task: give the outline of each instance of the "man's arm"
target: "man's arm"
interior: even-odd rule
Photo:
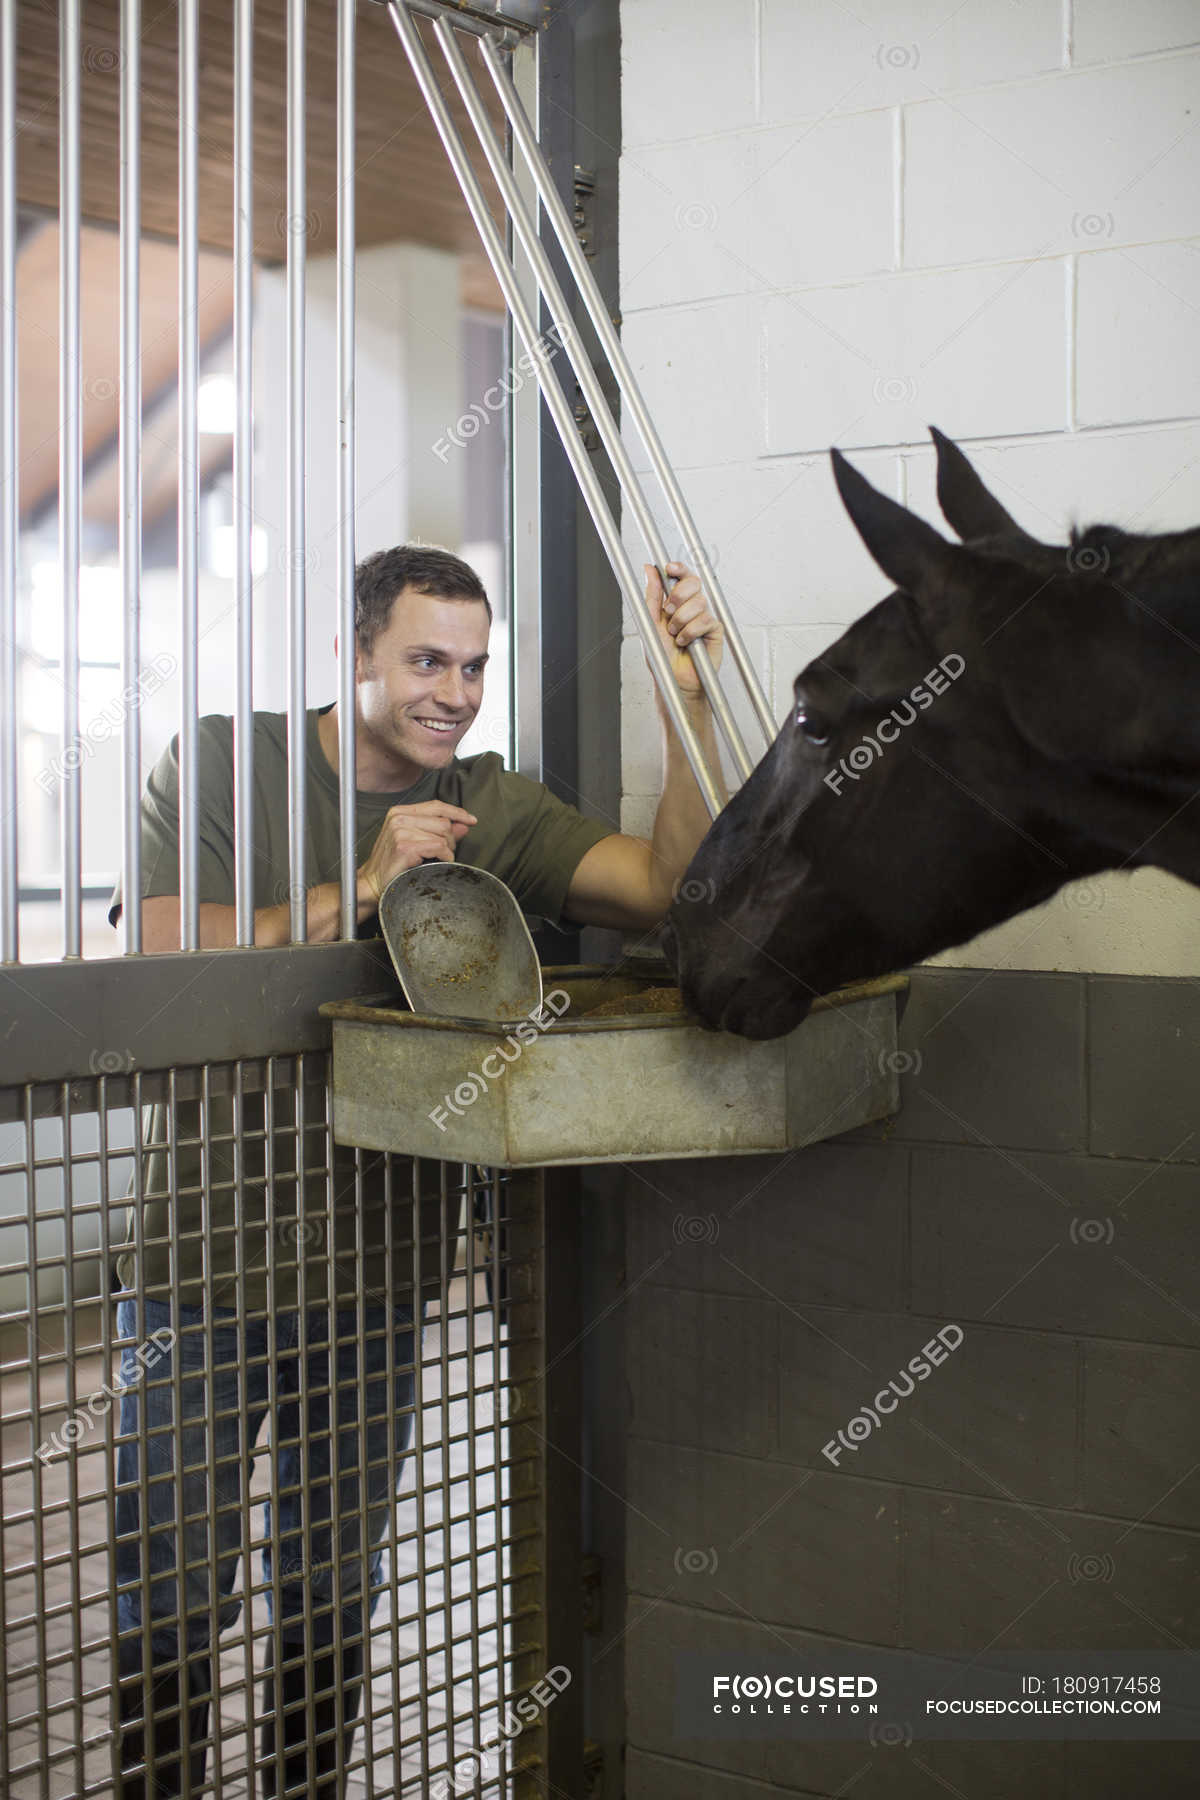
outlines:
[[[370,853],[357,873],[357,923],[361,923],[378,909],[380,894],[395,875],[426,860],[454,861],[454,850],[476,816],[447,802],[433,801],[390,808]],[[171,894],[142,900],[143,946],[147,953],[176,951],[180,948],[179,897]],[[340,885],[333,881],[308,888],[308,942],[332,942],[340,936]],[[229,905],[203,902],[198,906],[200,948],[210,949],[236,946],[236,908]],[[255,947],[281,947],[291,942],[290,904],[285,903],[255,910],[254,937]]]
[[[712,820],[665,704],[655,684],[655,699],[663,735],[664,781],[651,840],[616,833],[594,845],[580,860],[568,888],[563,916],[575,923],[622,929],[651,929],[662,922],[676,889]],[[646,599],[668,652],[680,696],[720,790],[722,800],[727,799],[711,712],[685,645],[703,636],[715,667],[719,665],[723,642],[722,628],[708,612],[698,579],[679,564],[668,564],[668,573],[680,575],[663,609],[657,574],[649,568]]]
[[[142,903],[143,949],[148,953],[176,951],[180,948],[180,903],[177,895],[146,898]],[[310,942],[334,941],[340,934],[340,886],[335,883],[317,885],[308,890],[308,938]],[[202,902],[199,906],[199,942],[204,950],[236,946],[236,909],[232,906]],[[254,943],[259,948],[287,945],[291,940],[290,906],[286,903],[256,910],[254,917]],[[364,909],[360,877],[359,923],[375,909],[378,900],[372,900]]]

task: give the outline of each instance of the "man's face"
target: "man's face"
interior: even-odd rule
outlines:
[[[376,638],[368,657],[358,653],[357,670],[360,723],[391,753],[426,769],[448,765],[481,705],[489,631],[488,613],[482,601],[440,599],[405,587],[394,601],[388,625]]]

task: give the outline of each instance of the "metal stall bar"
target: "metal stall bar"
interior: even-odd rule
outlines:
[[[237,1404],[239,1423],[237,1438],[239,1536],[242,1559],[245,1616],[241,1633],[241,1670],[244,1681],[248,1790],[249,1800],[257,1800],[255,1741],[258,1722],[255,1698],[255,1642],[252,1611],[255,1591],[251,1561],[255,1544],[251,1514],[251,1481],[255,1457],[246,1425],[251,1403],[250,1355],[239,1358],[237,1376]],[[240,1059],[234,1064],[230,1124],[232,1167],[232,1208],[234,1270],[233,1279],[238,1314],[244,1319],[248,1314],[246,1279],[248,1160],[247,1151],[250,1135],[245,1063]]]
[[[220,1631],[219,1580],[218,1558],[212,1555],[207,1568],[207,1604],[211,1677],[209,1683],[213,1789],[215,1800],[222,1800],[224,1788],[222,1713],[222,1688],[218,1644]],[[218,1493],[217,1418],[215,1326],[211,1304],[204,1307],[203,1332],[205,1366],[208,1372],[209,1429],[204,1435],[204,1468],[215,1539],[220,1529]],[[200,1227],[206,1257],[211,1255],[214,1239],[212,1119],[212,1065],[204,1065],[200,1072],[199,1134],[201,1142]],[[181,1513],[186,1513],[186,1506],[181,1504]]]
[[[507,418],[505,509],[510,645],[508,668],[511,761],[514,768],[531,779],[542,780],[547,772],[545,735],[546,711],[552,683],[544,674],[543,609],[539,603],[517,604],[517,596],[539,597],[545,589],[549,459],[542,443],[542,403],[537,384],[513,381]],[[541,80],[539,44],[520,43],[512,53],[513,73],[533,109],[538,109]],[[511,315],[506,308],[503,326],[503,368],[514,369],[520,352]],[[517,254],[513,258],[518,281],[532,306],[537,307],[537,286],[526,261]],[[571,509],[564,519],[571,540],[576,539],[576,507],[573,492]],[[575,542],[563,550],[564,561],[577,562]],[[534,197],[531,183],[523,190]]]
[[[59,545],[62,618],[61,676],[63,681],[61,800],[62,917],[65,958],[81,956],[82,916],[81,881],[81,775],[79,753],[79,657],[78,628],[82,485],[80,271],[80,102],[81,62],[80,0],[62,0],[59,33],[60,135],[59,158],[60,207],[59,378]]]
[[[32,1566],[26,1570],[32,1576],[33,1606],[27,1610],[33,1615],[36,1650],[36,1715],[37,1753],[40,1766],[44,1769],[50,1762],[48,1653],[46,1616],[48,1601],[45,1562],[45,1530],[47,1490],[45,1459],[36,1452],[46,1440],[41,1421],[42,1383],[40,1364],[42,1339],[37,1271],[37,1145],[32,1089],[27,1088],[22,1096],[23,1104],[27,1243],[35,1269],[29,1280],[26,1346],[31,1457],[29,1514],[33,1523]],[[7,1575],[12,1565],[7,1562],[2,1573]]]
[[[426,1503],[426,1406],[423,1337],[419,1324],[414,1324],[414,1388],[413,1436],[410,1454],[414,1457],[416,1474],[413,1497],[416,1520],[415,1555],[418,1595],[426,1595],[429,1576],[429,1524]],[[417,1746],[422,1791],[427,1787],[436,1761],[431,1746],[428,1681],[430,1634],[426,1607],[417,1609],[416,1626],[421,1684],[421,1700]],[[412,1290],[414,1297],[414,1319],[420,1321],[424,1296],[422,1250],[421,1161],[414,1157],[410,1163],[411,1188]],[[385,1160],[385,1220],[389,1302],[392,1290],[392,1247],[396,1209],[393,1205],[391,1157]],[[395,1693],[399,1674],[398,1608],[394,1608],[391,1648],[391,1676]],[[394,1420],[389,1407],[388,1449],[394,1463],[396,1449]],[[394,1391],[394,1352],[389,1346],[387,1366],[389,1391]]]
[[[17,0],[0,0],[0,962],[16,962],[19,953],[16,677],[16,591],[19,518],[19,480],[17,460],[16,265],[16,100],[15,81]]]
[[[278,1271],[277,1202],[276,1063],[272,1056],[267,1058],[263,1109],[264,1242],[269,1294],[279,1292]],[[271,1627],[265,1654],[274,1671],[276,1684],[282,1684],[284,1672],[282,1569],[282,1546],[280,1534],[281,1483],[273,1483],[268,1533],[270,1549],[270,1596]],[[268,1404],[271,1419],[280,1420],[283,1400],[280,1385],[280,1315],[271,1308],[266,1331],[267,1360],[266,1365]],[[269,1794],[272,1784],[280,1795],[285,1791],[285,1736],[281,1708],[278,1709],[273,1748],[263,1744],[263,1754],[270,1759],[263,1770],[263,1788]],[[264,1683],[264,1717],[270,1716],[273,1696]]]
[[[67,1416],[73,1419],[79,1416],[77,1319],[76,1310],[78,1292],[75,1267],[76,1208],[74,1174],[76,1124],[69,1084],[62,1084],[62,1142],[63,1302],[62,1306],[63,1368]],[[77,1791],[83,1788],[84,1771],[83,1750],[83,1594],[80,1563],[80,1497],[79,1458],[75,1454],[68,1459],[65,1520],[67,1547],[64,1585],[71,1618],[68,1652],[72,1664],[69,1716],[73,1740],[74,1781]]]
[[[198,865],[198,611],[199,454],[197,400],[199,357],[198,290],[198,149],[199,0],[179,0],[179,478],[178,501],[180,590],[180,670],[179,803],[180,949],[199,948]]]
[[[98,1226],[101,1290],[111,1278],[112,1239],[110,1229],[114,1198],[112,1190],[109,1106],[107,1077],[101,1076],[97,1085],[97,1099],[99,1198]],[[103,1527],[107,1553],[108,1596],[107,1623],[111,1646],[118,1645],[120,1625],[115,1549],[117,1537],[117,1515],[114,1482],[106,1478],[103,1493],[104,1520]],[[99,1312],[101,1366],[110,1380],[114,1356],[115,1308],[101,1305]],[[117,1742],[119,1725],[118,1684],[111,1683],[108,1692],[107,1738],[110,1751],[110,1773],[115,1780],[118,1765]],[[106,1411],[103,1454],[106,1471],[114,1469],[118,1423],[113,1406]]]
[[[235,621],[236,655],[234,743],[235,927],[237,945],[245,948],[254,942],[253,647],[253,408],[252,379],[253,275],[253,0],[236,0],[234,23],[234,372],[236,407],[233,447],[233,487],[235,542]]]
[[[338,131],[337,333],[339,419],[338,456],[338,537],[337,616],[339,803],[341,842],[341,936],[352,940],[357,928],[355,610],[355,537],[354,522],[356,487],[355,422],[356,213],[355,209],[356,31],[355,0],[338,0],[337,127]]]
[[[603,298],[546,165],[522,102],[496,51],[486,37],[480,37],[479,49],[508,117],[513,136],[535,180],[541,200],[614,375],[703,582],[712,610],[724,628],[733,660],[752,703],[768,747],[777,735],[777,726],[759,680],[656,429]]]
[[[484,248],[535,371],[542,392],[616,578],[637,625],[657,684],[711,815],[715,818],[724,804],[719,783],[707,765],[705,755],[672,676],[667,653],[648,614],[635,573],[598,478],[589,461],[571,411],[554,370],[463,145],[435,79],[419,33],[405,5],[389,0],[388,10],[455,173]]]
[[[629,455],[598,378],[574,328],[570,311],[538,235],[535,220],[526,206],[482,103],[450,24],[444,15],[434,29],[524,252],[535,271],[539,287],[615,471],[623,494],[632,504],[643,539],[658,570],[664,596],[669,590],[667,547],[635,475]],[[704,643],[698,640],[688,648],[702,685],[740,776],[746,779],[754,766]]]
[[[289,870],[291,940],[297,943],[307,942],[307,895],[305,885],[306,818],[306,690],[305,469],[305,315],[306,259],[305,0],[287,0],[287,403],[288,433],[285,536],[287,571],[287,663]]]
[[[123,609],[122,674],[126,703],[122,717],[122,810],[123,830],[122,885],[126,952],[140,952],[143,944],[141,904],[141,743],[140,708],[136,701],[140,671],[141,497],[140,236],[141,225],[140,108],[141,0],[123,0],[121,13],[120,127],[121,139],[120,257],[120,322],[121,356],[119,439],[119,548]]]
[[[353,1303],[355,1356],[353,1413],[362,1430],[356,1520],[359,1550],[357,1576],[358,1592],[365,1597],[371,1585],[367,1491],[369,1454],[365,1422],[368,1416],[367,1354],[368,1332],[366,1302],[368,1288],[363,1229],[363,1151],[354,1149],[354,1177]],[[323,1160],[328,1173],[324,1227],[327,1250],[326,1277],[334,1390],[331,1418],[334,1445],[341,1446],[343,1425],[340,1394],[341,1326],[335,1269],[337,1179],[328,1085],[325,1089],[321,1139]],[[367,1800],[375,1800],[375,1724],[371,1699],[371,1623],[368,1609],[364,1606],[357,1672],[360,1684],[357,1696],[346,1696],[345,1677],[357,1671],[346,1665],[340,1572],[336,1591],[335,1640],[343,1711],[359,1706],[362,1717],[362,1747]],[[336,1543],[341,1541],[341,1482],[333,1482],[332,1499]],[[345,1736],[339,1731],[335,1739],[338,1777],[345,1781]],[[390,1270],[384,1299],[387,1304],[385,1347],[393,1341]],[[395,1428],[394,1386],[389,1382],[387,1415]],[[394,1547],[396,1506],[391,1507],[386,1538]],[[340,1448],[330,1459],[340,1465]],[[343,1301],[342,1310],[349,1312],[352,1308]]]

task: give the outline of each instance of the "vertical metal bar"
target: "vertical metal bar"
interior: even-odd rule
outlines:
[[[540,437],[535,512],[540,551],[540,584],[536,592],[541,670],[540,751],[545,783],[562,799],[576,806],[593,796],[600,770],[581,767],[580,752],[589,688],[596,686],[607,691],[606,711],[619,734],[622,602],[611,608],[613,643],[605,646],[607,671],[588,663],[586,683],[581,681],[581,638],[596,624],[581,580],[590,547],[582,500],[569,459],[546,428],[545,408],[537,395],[533,397]],[[550,8],[537,38],[535,107],[554,180],[572,193],[575,177],[577,29],[569,8]],[[542,330],[551,322],[510,216],[504,215],[506,237],[514,263],[528,271],[533,311]],[[578,933],[563,936],[562,953],[566,963],[580,960]],[[537,190],[517,157],[526,203],[537,212]],[[619,815],[619,798],[615,793],[608,813]],[[514,155],[510,130],[506,129],[507,150]],[[573,383],[567,393],[574,409]]]
[[[516,384],[507,413],[509,477],[505,501],[508,527],[510,712],[516,769],[531,779],[541,780],[544,772],[543,746],[542,545],[543,460],[541,401],[536,383]],[[535,109],[538,104],[539,42],[537,38],[522,41],[512,53],[513,75]],[[537,289],[527,262],[513,246],[514,277],[531,306],[537,306]],[[504,351],[507,368],[516,368],[520,345],[510,309],[504,314]],[[526,170],[518,166],[517,177],[535,200],[536,192]]]
[[[482,1735],[482,1710],[480,1676],[481,1638],[479,1606],[480,1585],[478,1518],[480,1477],[477,1462],[476,1386],[480,1353],[476,1342],[475,1245],[474,1191],[473,1169],[467,1164],[461,1168],[464,1189],[466,1314],[465,1321],[466,1355],[467,1486],[468,1502],[469,1577],[468,1596],[470,1618],[469,1676],[471,1691],[471,1714],[475,1722],[476,1744]]]
[[[503,1490],[506,1431],[502,1417],[508,1392],[501,1384],[501,1354],[502,1298],[500,1254],[501,1224],[501,1191],[498,1173],[494,1168],[482,1170],[486,1178],[490,1216],[489,1257],[491,1288],[491,1487],[492,1539],[494,1547],[493,1585],[495,1596],[495,1619],[494,1632],[498,1721],[504,1721],[508,1691],[506,1648],[507,1637]],[[499,1776],[502,1792],[507,1772],[507,1740],[501,1735]]]
[[[19,524],[19,476],[17,454],[16,263],[16,168],[17,142],[15,70],[17,0],[0,0],[0,962],[14,962],[19,958],[16,655],[17,607],[17,559]]]
[[[545,1460],[551,1427],[543,1377],[549,1357],[544,1332],[544,1303],[542,1170],[510,1172],[508,1233],[514,1290],[510,1311],[509,1372],[519,1385],[522,1406],[510,1432],[509,1491],[507,1513],[512,1548],[509,1581],[512,1625],[509,1676],[514,1695],[528,1689],[547,1666],[547,1605]],[[532,1747],[537,1755],[544,1749],[544,1718],[528,1726],[513,1760],[521,1763]],[[522,1799],[536,1791],[532,1780],[517,1775],[513,1792]]]
[[[581,1481],[584,1467],[580,1344],[584,1334],[578,1232],[582,1210],[582,1170],[569,1166],[538,1170],[541,1228],[538,1276],[542,1285],[543,1377],[545,1460],[538,1477],[545,1511],[544,1561],[546,1573],[544,1640],[547,1668],[562,1663],[572,1669],[572,1682],[549,1709],[544,1720],[547,1774],[569,1790],[583,1778],[584,1684],[578,1677],[583,1644],[582,1521]]]
[[[398,1682],[399,1595],[402,1584],[399,1577],[396,1511],[393,1506],[389,1519],[387,1538],[388,1565],[393,1574],[388,1616],[389,1700],[393,1720],[392,1749],[396,1793],[401,1791],[402,1752],[399,1722],[401,1712]],[[385,1267],[385,1297],[389,1318],[395,1311],[395,1231],[396,1209],[393,1203],[393,1155],[383,1155],[383,1252]],[[398,1460],[398,1425],[394,1405],[387,1408],[387,1454],[389,1468],[396,1469]],[[384,1369],[389,1397],[394,1395],[396,1376],[395,1337],[390,1331],[384,1343]],[[374,1722],[370,1680],[372,1657],[368,1650],[365,1665],[364,1713]],[[361,1192],[362,1150],[356,1150],[356,1198]],[[414,1371],[420,1355],[420,1332],[414,1338]],[[368,1767],[373,1770],[372,1737],[368,1732]],[[414,1495],[420,1491],[420,1464],[415,1468]],[[421,1296],[417,1290],[414,1305],[419,1309]],[[332,1089],[332,1065],[330,1061],[330,1085]],[[332,1110],[332,1090],[328,1105]]]
[[[60,1092],[62,1123],[63,1317],[62,1323],[65,1389],[64,1403],[69,1420],[78,1418],[79,1398],[76,1383],[79,1353],[76,1338],[76,1318],[74,1150],[73,1118],[70,1083],[63,1082]],[[68,1557],[66,1571],[71,1618],[72,1728],[76,1789],[84,1788],[82,1691],[83,1679],[79,1513],[80,1493],[78,1447],[73,1444],[66,1461]]]
[[[59,37],[60,136],[59,140],[60,268],[59,307],[59,546],[62,613],[63,755],[60,811],[64,956],[75,959],[81,955],[82,915],[81,886],[81,775],[78,751],[79,723],[79,673],[78,622],[82,471],[80,277],[80,0],[62,0]]]
[[[616,330],[561,199],[546,170],[535,135],[516,89],[507,77],[495,46],[481,33],[478,48],[502,102],[515,139],[534,178],[542,202],[630,414],[643,441],[653,469],[679,525],[715,615],[723,626],[735,666],[746,688],[768,746],[775,740],[778,728],[760,682],[670,464]]]
[[[637,625],[658,688],[712,817],[721,811],[724,801],[673,676],[668,656],[645,606],[643,594],[598,478],[589,461],[572,413],[537,330],[536,322],[519,287],[476,176],[435,79],[416,26],[399,0],[389,0],[388,10],[455,173],[484,248],[531,359],[545,400],[614,572]]]
[[[236,0],[234,36],[234,369],[236,405],[233,457],[235,552],[235,620],[236,656],[234,809],[235,813],[235,927],[238,946],[250,946],[254,940],[253,645],[253,406],[252,377],[253,281],[253,0]]]
[[[137,1407],[137,1441],[139,1593],[139,1651],[144,1757],[149,1767],[155,1751],[152,1735],[152,1659],[149,1654],[151,1621],[149,1436],[148,1407],[145,1395],[148,1380],[142,1382]],[[145,1166],[144,1160],[145,1130],[142,1103],[142,1077],[140,1071],[133,1072],[131,1097],[134,1127],[134,1160],[133,1185],[130,1197],[133,1226],[133,1267],[135,1271],[135,1340],[138,1345],[146,1343],[144,1208]],[[172,1353],[178,1354],[177,1341]]]
[[[447,1212],[447,1162],[438,1163],[439,1175],[438,1210],[439,1293],[439,1411],[443,1644],[443,1675],[446,1723],[446,1760],[452,1769],[456,1761],[453,1596],[454,1573],[451,1552],[451,1521],[453,1514],[450,1474],[452,1456],[450,1342],[452,1325],[449,1292],[452,1270],[448,1253],[446,1222]]]
[[[211,1204],[213,1175],[211,1132],[211,1065],[205,1063],[201,1069],[200,1122],[200,1200],[205,1392],[205,1460],[209,1518],[211,1522],[208,1567],[208,1635],[207,1650],[211,1697],[207,1737],[212,1736],[211,1775],[217,1800],[223,1795],[223,1745],[221,1723],[219,1557],[216,1549],[223,1531],[218,1502],[218,1477],[216,1449],[219,1428],[216,1400],[217,1383],[213,1317],[214,1223]]]
[[[330,1393],[329,1411],[331,1488],[330,1503],[333,1572],[332,1621],[334,1654],[333,1677],[335,1733],[335,1771],[340,1787],[345,1790],[347,1758],[344,1732],[337,1726],[338,1714],[349,1700],[345,1687],[345,1654],[344,1530],[341,1487],[342,1410],[345,1393],[340,1377],[340,1315],[335,1230],[334,1185],[330,1166],[325,1179],[325,1222],[326,1290],[329,1317]],[[355,1439],[356,1514],[355,1529],[358,1535],[358,1595],[361,1611],[361,1638],[365,1660],[367,1636],[366,1548],[369,1540],[367,1486],[367,1424],[364,1368],[367,1351],[361,1314],[356,1308],[353,1337],[355,1356],[355,1424],[348,1427]],[[363,1201],[357,1170],[359,1153],[355,1152],[355,1219],[360,1223]]]
[[[450,24],[443,15],[433,27],[521,245],[534,270],[543,301],[553,320],[614,470],[624,498],[631,504],[643,539],[657,569],[665,597],[670,591],[667,547],[644,494],[598,378],[581,343],[568,305],[538,236],[535,220],[525,203],[507,163]],[[699,639],[688,648],[703,689],[741,778],[747,778],[754,767],[704,642]]]
[[[179,756],[179,793],[180,945],[185,951],[199,947],[198,872],[198,568],[197,553],[199,510],[197,397],[199,357],[198,326],[198,213],[197,209],[198,125],[198,32],[199,0],[179,0],[179,482],[178,489],[181,673]]]
[[[309,1702],[303,1713],[309,1770],[315,1768],[315,1705],[316,1701],[314,1613],[310,1572],[314,1553],[314,1523],[310,1475],[313,1465],[311,1418],[312,1405],[311,1334],[312,1328],[307,1292],[304,1225],[303,1090],[303,1054],[296,1055],[293,1065],[292,1122],[294,1133],[291,1162],[294,1170],[295,1244],[295,1301],[297,1309],[298,1434],[299,1438],[299,1502],[303,1605],[303,1651],[308,1677],[305,1683]],[[327,1321],[327,1353],[331,1348],[336,1322]],[[330,1480],[336,1482],[336,1456],[334,1452]],[[334,1374],[330,1367],[330,1387]]]
[[[305,0],[287,0],[287,406],[288,426],[286,522],[288,774],[290,920],[292,942],[307,942],[307,896],[305,885],[306,811],[306,690],[305,469],[305,299],[306,257]]]
[[[118,1390],[119,1372],[114,1365],[113,1326],[115,1307],[110,1298],[111,1276],[111,1156],[107,1076],[101,1075],[98,1081],[99,1218],[98,1223],[100,1262],[100,1354],[106,1385],[113,1394]],[[118,1580],[116,1550],[117,1535],[115,1473],[117,1423],[120,1396],[106,1409],[104,1431],[104,1521],[108,1568],[108,1621],[114,1674],[109,1689],[109,1739],[112,1761],[111,1774],[115,1784],[119,1768],[118,1643],[119,1629]]]
[[[354,1297],[356,1356],[356,1409],[363,1452],[359,1474],[359,1593],[362,1605],[362,1690],[361,1707],[365,1764],[366,1800],[374,1800],[374,1716],[371,1701],[371,1638],[369,1599],[369,1568],[371,1553],[367,1514],[368,1463],[365,1449],[368,1411],[366,1312],[367,1281],[364,1234],[363,1150],[354,1148]],[[326,1060],[324,1143],[329,1174],[327,1191],[329,1245],[334,1245],[335,1151],[330,1125],[332,1105],[331,1059]],[[385,1356],[390,1343],[394,1360],[394,1313],[390,1257],[386,1262],[383,1300],[386,1321]],[[394,1381],[385,1376],[385,1415],[395,1426]],[[389,1511],[389,1567],[395,1571],[395,1528],[396,1508],[393,1502]],[[396,1460],[391,1451],[392,1433],[389,1433],[388,1470],[396,1471]],[[328,1283],[332,1298],[335,1285],[331,1275]]]
[[[31,1443],[34,1449],[31,1472],[33,1615],[36,1655],[38,1761],[44,1770],[49,1764],[46,1611],[48,1601],[44,1565],[45,1500],[42,1459],[35,1452],[42,1442],[39,1352],[41,1341],[38,1283],[42,1269],[37,1240],[36,1144],[32,1086],[24,1089],[25,1170],[29,1261],[29,1294],[27,1353]]]
[[[423,1342],[414,1345],[414,1420],[413,1453],[415,1460],[414,1505],[416,1516],[416,1561],[418,1608],[417,1626],[419,1655],[417,1664],[420,1767],[420,1791],[428,1789],[431,1766],[429,1723],[429,1665],[428,1620],[425,1602],[428,1586],[425,1472],[424,1359]],[[411,1229],[413,1244],[413,1288],[418,1304],[423,1294],[422,1247],[421,1160],[411,1157]],[[398,1719],[400,1683],[398,1633],[394,1628],[392,1640],[393,1705]],[[444,1318],[438,1317],[439,1338],[446,1328]]]
[[[126,953],[142,951],[140,794],[141,784],[140,706],[130,700],[137,693],[140,669],[141,493],[140,237],[141,225],[140,136],[140,64],[141,0],[123,0],[121,15],[120,123],[121,147],[120,250],[120,334],[121,340],[119,550],[123,603],[122,675],[127,702],[122,720],[123,915]]]
[[[178,1068],[172,1066],[167,1075],[167,1163],[170,1198],[170,1292],[175,1339],[171,1354],[170,1405],[171,1464],[175,1491],[176,1608],[175,1617],[178,1714],[175,1723],[167,1725],[179,1747],[179,1775],[184,1800],[191,1800],[190,1683],[190,1654],[188,1623],[189,1560],[185,1486],[189,1470],[184,1453],[182,1370],[187,1354],[186,1329],[182,1314],[181,1219]],[[159,1768],[159,1747],[156,1741],[152,1752],[147,1742],[148,1773],[156,1787],[166,1771]],[[143,1658],[154,1656],[147,1624],[150,1614],[143,1613]],[[154,1619],[155,1626],[170,1628],[172,1619]],[[145,1436],[145,1451],[148,1456],[149,1436]],[[147,1421],[142,1414],[143,1432]]]
[[[245,1336],[245,1350],[238,1363],[238,1439],[240,1538],[243,1602],[241,1618],[243,1663],[245,1676],[247,1755],[247,1792],[250,1800],[255,1800],[258,1785],[255,1764],[256,1726],[253,1615],[254,1587],[252,1565],[253,1537],[250,1493],[253,1465],[248,1423],[249,1413],[251,1338],[245,1283],[246,1218],[245,1205],[247,1179],[246,1164],[245,1068],[241,1058],[234,1064],[232,1106],[233,1208],[235,1280],[238,1316]]]
[[[355,530],[356,467],[355,448],[355,323],[356,315],[355,260],[356,253],[355,152],[356,87],[355,82],[355,0],[338,0],[338,118],[337,341],[339,413],[338,464],[338,721],[341,863],[341,936],[353,939],[357,929],[355,603]]]
[[[559,1663],[571,1669],[572,1681],[538,1722],[547,1789],[583,1791],[583,1684],[578,1678],[583,1635],[581,1563],[582,1555],[582,1510],[579,1477],[583,1467],[579,1378],[582,1317],[577,1232],[580,1205],[578,1168],[540,1168],[510,1176],[510,1190],[517,1194],[510,1227],[514,1262],[527,1265],[532,1279],[522,1283],[522,1297],[511,1305],[515,1342],[509,1357],[527,1395],[538,1394],[543,1417],[526,1432],[530,1409],[524,1405],[514,1427],[515,1436],[528,1442],[533,1468],[521,1477],[513,1508],[517,1536],[527,1538],[514,1549],[514,1578],[522,1585],[518,1600],[536,1606],[535,1623],[523,1617],[517,1626],[514,1656],[536,1675]]]
[[[271,1593],[270,1604],[272,1629],[269,1653],[275,1670],[275,1729],[273,1766],[263,1767],[263,1792],[270,1792],[273,1786],[281,1795],[285,1788],[285,1750],[282,1707],[283,1665],[279,1458],[280,1451],[279,1314],[277,1307],[279,1284],[276,1202],[275,1073],[276,1057],[268,1056],[265,1062],[264,1121],[264,1241],[267,1269],[267,1407],[271,1425],[270,1529]]]

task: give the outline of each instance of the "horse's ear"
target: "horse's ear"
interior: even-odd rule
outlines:
[[[961,552],[915,514],[877,490],[835,448],[830,451],[836,484],[843,502],[864,543],[881,570],[899,587],[917,599],[941,588]]]
[[[1037,542],[1022,530],[1007,511],[985,486],[975,469],[958,446],[935,427],[929,426],[937,455],[937,496],[943,515],[964,542],[980,538],[1000,538],[1034,548]]]

